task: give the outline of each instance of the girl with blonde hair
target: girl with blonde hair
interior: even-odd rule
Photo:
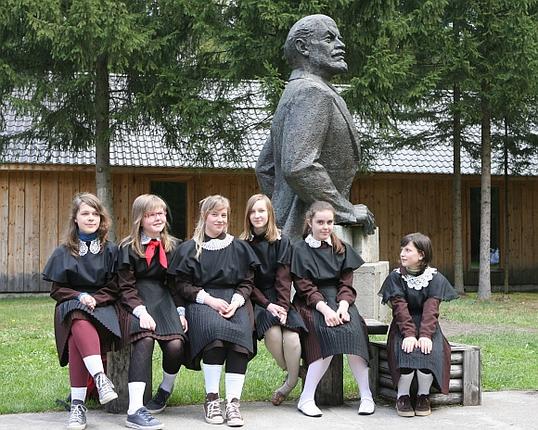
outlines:
[[[267,348],[279,366],[288,373],[283,385],[276,389],[273,394],[271,400],[275,406],[280,405],[297,384],[299,375],[301,351],[299,332],[306,330],[303,320],[290,304],[290,297],[292,284],[290,270],[291,250],[290,241],[286,236],[282,236],[276,225],[274,212],[270,199],[264,194],[255,194],[249,198],[245,209],[244,228],[240,238],[245,240],[249,243],[261,262],[261,266],[255,275],[255,284],[251,297],[254,305],[256,333],[259,340],[263,339]]]
[[[190,366],[198,371],[202,360],[206,394],[204,410],[206,423],[221,424],[225,419],[229,426],[243,426],[243,420],[239,407],[248,361],[254,354],[253,335],[253,317],[250,296],[254,281],[254,272],[260,262],[248,244],[227,233],[230,205],[228,199],[219,195],[212,195],[200,201],[200,215],[193,238],[180,246],[174,256],[169,271],[175,278],[176,293],[186,300],[186,315],[190,325]],[[225,363],[226,414],[222,414],[219,396],[219,387],[222,367]]]
[[[314,395],[318,384],[328,368],[333,356],[337,354],[346,354],[352,372],[359,386],[360,398],[359,415],[369,415],[374,413],[375,406],[369,385],[368,374],[369,357],[367,328],[354,303],[357,295],[353,285],[353,271],[365,263],[352,247],[338,239],[333,230],[335,214],[333,206],[326,202],[318,201],[312,204],[305,216],[304,240],[296,242],[293,247],[291,269],[294,285],[297,291],[293,302],[306,324],[308,332],[303,338],[303,357],[308,367],[304,385],[298,404],[299,411],[308,416],[318,417],[323,414],[315,404]]]
[[[86,408],[84,403],[86,399],[88,375],[93,377],[98,391],[100,403],[105,404],[118,397],[113,384],[104,373],[104,367],[101,355],[111,349],[113,344],[120,345],[122,337],[118,315],[119,310],[116,306],[117,294],[116,280],[114,275],[117,250],[116,245],[106,240],[111,222],[108,213],[98,198],[90,193],[79,193],[74,196],[68,224],[67,236],[63,244],[54,250],[43,271],[43,279],[52,282],[51,297],[57,302],[55,310],[55,330],[56,344],[61,366],[68,364],[71,389],[71,407],[67,429],[86,429]]]
[[[130,234],[121,242],[118,259],[118,284],[121,294],[121,301],[131,314],[129,329],[129,341],[132,345],[128,382],[129,398],[126,426],[139,429],[160,429],[163,425],[151,415],[163,412],[170,396],[182,362],[187,324],[183,312],[176,310],[184,308],[181,299],[172,296],[167,274],[170,257],[178,241],[168,233],[167,212],[167,204],[159,197],[152,194],[142,194],[134,200],[132,208],[132,226]],[[151,363],[155,339],[162,350],[162,362],[163,376],[162,381],[154,397],[144,407],[143,399],[146,383],[150,376]]]

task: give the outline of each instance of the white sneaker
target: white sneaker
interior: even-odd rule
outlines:
[[[308,400],[304,402],[299,401],[298,406],[298,410],[304,414],[304,415],[312,417],[321,417],[323,414],[321,410],[316,405],[314,400]]]
[[[361,399],[358,411],[359,416],[360,415],[370,415],[374,413],[375,411],[375,404],[373,400],[374,399],[366,398],[365,399]]]

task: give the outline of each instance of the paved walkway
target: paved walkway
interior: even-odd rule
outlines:
[[[427,417],[402,418],[397,416],[392,404],[385,403],[379,404],[375,414],[371,416],[357,416],[357,402],[348,402],[341,407],[322,408],[324,415],[320,418],[305,417],[297,411],[294,402],[286,402],[277,408],[266,402],[244,403],[241,408],[245,422],[244,430],[255,430],[327,430],[346,429],[361,430],[418,430],[423,429],[446,430],[464,429],[513,430],[538,430],[538,391],[484,392],[482,405],[473,407],[440,407],[433,410],[433,414]],[[65,427],[67,413],[55,412],[45,413],[0,415],[0,429],[35,430],[61,429]],[[225,430],[226,426],[212,426],[204,423],[201,404],[169,408],[158,416],[167,429],[209,430],[218,428]],[[91,410],[88,414],[88,430],[105,430],[124,429],[124,415],[112,415],[100,410]]]

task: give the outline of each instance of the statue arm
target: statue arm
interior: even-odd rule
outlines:
[[[271,135],[269,135],[260,153],[255,170],[258,183],[262,192],[270,198],[273,194],[274,189],[275,171],[274,163],[273,144]]]
[[[336,188],[324,166],[319,163],[319,158],[324,144],[325,144],[331,118],[335,111],[332,97],[318,88],[307,88],[297,93],[283,126],[282,167],[284,177],[294,192],[308,205],[318,200],[326,201],[332,204],[336,211],[336,223],[357,223],[357,218],[354,213],[354,206]]]

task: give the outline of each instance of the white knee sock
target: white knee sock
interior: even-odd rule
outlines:
[[[129,405],[128,409],[127,414],[130,415],[134,414],[139,408],[143,407],[143,398],[145,390],[146,384],[145,382],[128,382],[129,400]]]
[[[314,400],[315,392],[318,385],[323,376],[327,370],[333,357],[331,356],[324,359],[320,359],[315,361],[309,365],[307,372],[303,389],[299,401],[299,405],[309,400]]]
[[[71,402],[74,400],[79,400],[83,402],[85,402],[86,395],[87,391],[87,387],[71,387]]]
[[[92,377],[95,377],[95,375],[102,372],[104,373],[104,369],[101,357],[100,355],[91,355],[83,358],[84,363],[88,371]]]
[[[202,369],[203,369],[205,384],[206,393],[219,393],[220,379],[221,375],[222,365],[218,365],[206,364],[204,362]]]
[[[225,380],[226,400],[230,401],[235,398],[239,400],[241,397],[243,387],[245,378],[245,374],[229,373],[225,373]]]
[[[398,392],[397,397],[399,398],[404,395],[409,395],[410,391],[410,387],[414,376],[414,371],[408,374],[401,374],[398,383],[397,390]]]
[[[419,370],[417,370],[417,377],[418,387],[417,394],[420,395],[429,395],[431,386],[433,381],[433,375],[432,373],[426,374],[428,373],[424,373]]]
[[[361,401],[363,399],[372,399],[372,394],[369,385],[369,370],[368,366],[366,362],[362,357],[355,355],[348,355],[347,358],[352,372],[357,382],[359,388]]]
[[[167,373],[163,370],[163,378],[160,387],[164,390],[170,393],[172,392],[175,381],[177,376],[179,372],[175,374],[171,374]]]

